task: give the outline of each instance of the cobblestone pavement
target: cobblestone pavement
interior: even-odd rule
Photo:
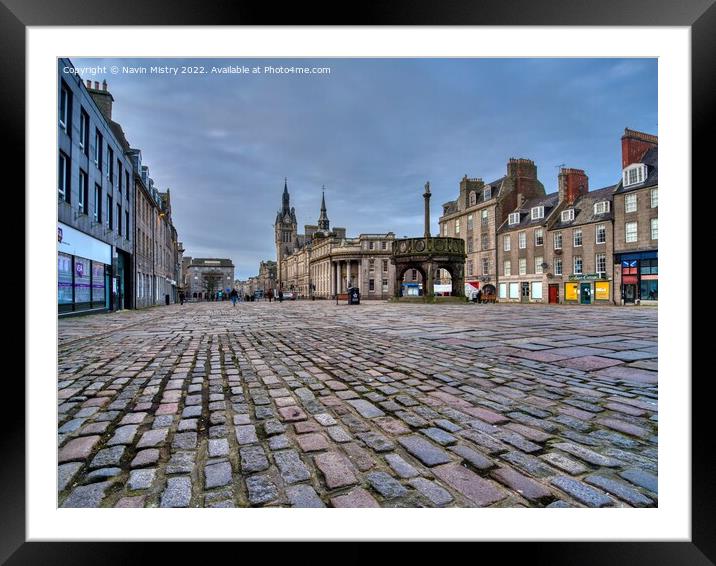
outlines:
[[[58,505],[65,507],[235,507],[242,506],[351,507],[514,506],[545,507],[638,507],[657,506],[657,309],[645,308],[514,305],[400,305],[369,302],[356,306],[317,302],[188,304],[59,320],[58,439]]]

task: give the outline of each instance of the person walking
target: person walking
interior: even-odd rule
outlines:
[[[238,293],[236,289],[232,289],[229,295],[229,297],[231,301],[233,306],[235,307],[239,297]]]
[[[269,289],[266,294],[267,297],[269,302],[272,302],[273,296],[273,290],[271,289]]]
[[[279,290],[278,294],[278,298],[279,302],[282,302],[283,300],[283,294],[282,290]]]
[[[184,304],[185,296],[184,292],[181,292],[179,293],[180,305],[182,305]]]
[[[478,289],[476,297],[476,301],[479,305],[481,303],[482,293],[481,289]]]

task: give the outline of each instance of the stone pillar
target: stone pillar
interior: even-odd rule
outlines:
[[[424,238],[430,238],[430,205],[429,203],[431,194],[430,191],[430,185],[427,181],[425,185],[424,200],[424,219],[425,227]]]
[[[351,268],[351,260],[346,260],[346,292],[350,286]]]
[[[426,273],[426,277],[424,282],[424,296],[432,296],[434,293],[434,285],[435,267],[433,263],[428,263]]]

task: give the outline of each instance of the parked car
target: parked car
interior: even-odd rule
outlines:
[[[297,296],[297,294],[289,291],[290,292],[284,292],[283,295],[283,299],[286,300],[296,300]]]

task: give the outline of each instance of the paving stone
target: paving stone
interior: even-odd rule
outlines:
[[[540,457],[550,464],[572,475],[579,475],[584,473],[589,470],[584,465],[556,452],[551,452],[540,456]]]
[[[175,434],[172,443],[172,448],[176,449],[185,450],[191,450],[196,449],[197,445],[197,432],[184,432]]]
[[[600,454],[594,451],[572,443],[554,443],[552,447],[568,453],[596,466],[613,467],[618,467],[623,465],[623,462]]]
[[[441,429],[433,427],[421,429],[421,433],[426,435],[434,441],[443,446],[451,445],[457,443],[457,438]]]
[[[310,433],[308,434],[300,435],[295,439],[302,451],[309,452],[318,451],[328,449],[330,445],[324,436],[319,433]]]
[[[292,486],[286,488],[286,494],[290,502],[292,507],[301,508],[323,508],[326,506],[312,487],[304,484]]]
[[[150,469],[132,470],[127,483],[129,489],[133,490],[148,489],[150,488],[155,479],[156,473],[156,469]]]
[[[373,468],[376,464],[375,460],[372,457],[370,452],[355,443],[347,443],[340,445],[345,452],[352,463],[361,471],[365,471]]]
[[[440,464],[444,464],[451,461],[450,457],[443,449],[436,446],[424,439],[416,435],[399,437],[398,441],[407,451],[419,460],[425,465],[431,467]]]
[[[384,472],[379,471],[366,474],[366,478],[373,488],[385,498],[389,499],[401,497],[407,493],[407,489],[401,485],[398,481],[393,478],[388,474]]]
[[[394,453],[385,454],[385,458],[390,467],[402,478],[413,478],[418,476],[421,474],[417,470],[400,456]]]
[[[532,501],[544,503],[554,498],[552,492],[543,485],[515,471],[514,469],[506,467],[501,467],[491,472],[490,475],[499,482],[516,491],[529,500]]]
[[[359,413],[362,417],[367,418],[371,418],[384,416],[386,414],[384,412],[371,403],[367,401],[359,399],[354,400],[349,400],[348,403],[354,407]]]
[[[167,480],[167,485],[161,496],[160,506],[173,508],[184,507],[189,507],[192,493],[192,486],[190,477],[172,477]]]
[[[629,469],[618,474],[623,478],[626,479],[633,484],[644,488],[654,493],[658,493],[658,479],[655,475],[643,470],[635,469]]]
[[[291,443],[288,438],[284,433],[280,435],[274,436],[269,439],[269,448],[273,451],[279,450],[290,447]]]
[[[83,464],[78,462],[71,462],[73,463],[62,464],[58,466],[58,492],[63,491],[72,481],[81,468]]]
[[[86,436],[71,440],[61,447],[58,453],[58,462],[61,463],[78,460],[86,460],[100,441],[100,436]]]
[[[278,411],[281,418],[284,422],[294,422],[304,420],[306,420],[307,416],[303,410],[296,406],[282,407]]]
[[[242,473],[250,473],[262,471],[268,469],[269,465],[267,457],[263,448],[257,445],[258,446],[245,446],[240,449],[240,453],[241,469]]]
[[[357,479],[351,465],[345,457],[337,452],[325,452],[315,456],[314,460],[324,477],[327,488],[332,489],[347,486],[357,483]]]
[[[292,484],[310,479],[311,475],[308,469],[295,450],[284,450],[273,454],[274,459],[280,471],[281,476],[285,483]]]
[[[376,499],[368,492],[362,488],[356,488],[344,495],[342,495],[331,498],[331,503],[334,508],[378,508],[380,506]]]
[[[356,435],[357,437],[373,450],[377,452],[385,452],[393,450],[395,447],[395,443],[385,436],[381,434],[373,432],[367,432]]]
[[[256,428],[252,425],[244,425],[235,427],[236,435],[237,442],[241,445],[251,444],[258,442],[258,438],[256,432]]]
[[[602,492],[590,487],[579,481],[565,476],[558,476],[551,479],[551,483],[580,502],[590,507],[598,507],[611,506],[614,502]]]
[[[210,458],[225,456],[229,456],[229,444],[227,438],[219,438],[217,439],[209,439],[208,444],[208,454]]]
[[[193,452],[175,452],[171,457],[167,465],[166,470],[166,474],[192,473],[195,463],[196,454]],[[146,449],[144,452],[148,452]],[[158,456],[158,450],[157,452],[157,458]]]
[[[640,507],[651,506],[653,501],[632,488],[624,482],[613,480],[600,475],[590,475],[584,478],[585,483],[595,486],[606,492],[623,500],[635,507]]]
[[[453,498],[448,491],[431,481],[424,478],[413,478],[408,483],[416,489],[432,502],[435,506],[443,506],[453,501]]]
[[[473,502],[475,505],[482,507],[490,505],[507,497],[507,493],[496,485],[482,478],[473,472],[457,463],[439,465],[432,469],[433,473],[440,479]]]
[[[61,507],[66,508],[84,508],[99,507],[105,495],[106,491],[110,486],[112,482],[100,482],[76,487],[71,491],[69,495],[62,504]]]
[[[218,462],[220,463],[206,465],[204,469],[205,481],[205,488],[210,489],[223,486],[228,485],[232,482],[232,473],[231,464],[228,462]]]
[[[100,468],[110,466],[118,466],[125,451],[125,446],[119,445],[103,449],[98,452],[92,460],[90,464],[90,468]]]
[[[330,426],[326,430],[332,440],[339,443],[349,442],[352,440],[352,436],[340,426]]]
[[[120,498],[114,506],[116,508],[143,508],[145,504],[146,499],[146,495],[139,496],[134,496],[124,497]]]
[[[268,476],[253,475],[245,479],[248,492],[249,501],[253,505],[258,505],[271,502],[278,498],[278,491],[276,486]]]
[[[494,462],[484,455],[463,444],[459,444],[448,449],[457,454],[473,467],[481,471],[490,469],[495,466]]]
[[[277,420],[273,419],[268,420],[264,421],[263,425],[266,435],[270,436],[284,433],[287,427],[281,423]]]

